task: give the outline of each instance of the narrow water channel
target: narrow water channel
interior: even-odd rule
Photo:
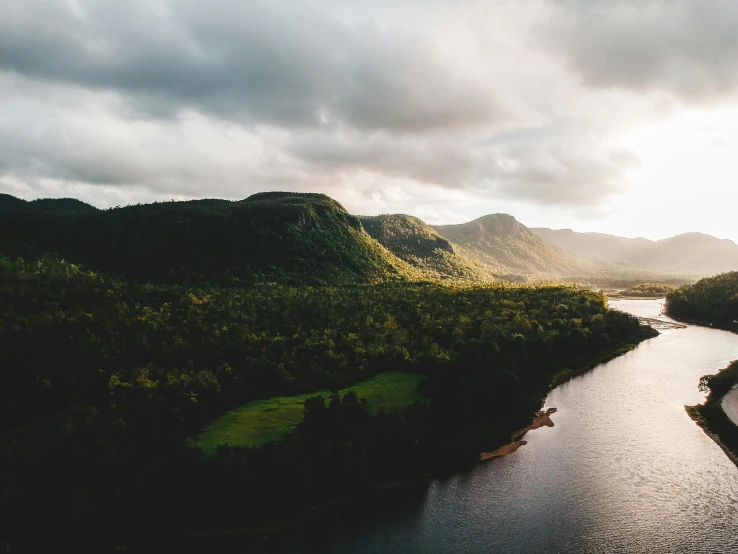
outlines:
[[[690,325],[683,329],[667,329],[630,353],[602,365],[554,390],[546,400],[546,406],[559,408],[553,419],[556,427],[531,431],[526,437],[529,444],[514,454],[482,464],[469,473],[434,481],[422,494],[363,511],[345,511],[321,522],[293,532],[281,540],[270,538],[248,546],[247,551],[282,553],[312,552],[343,553],[615,553],[693,553],[738,552],[738,469],[686,414],[684,406],[702,402],[704,397],[697,389],[699,377],[719,370],[738,357],[738,335]],[[610,306],[642,317],[659,317],[663,303],[655,300],[613,300]],[[214,551],[225,552],[245,551],[234,544]]]

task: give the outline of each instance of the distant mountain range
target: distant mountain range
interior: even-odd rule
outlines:
[[[517,281],[556,279],[583,281],[609,286],[626,286],[640,282],[680,282],[738,268],[738,244],[695,233],[655,242],[593,233],[576,233],[570,230],[530,229],[508,214],[491,214],[463,224],[432,226],[410,215],[353,216],[336,201],[324,195],[274,192],[256,194],[242,201],[212,200],[156,203],[101,210],[75,199],[44,199],[29,202],[0,193],[0,253],[12,256],[54,254],[95,269],[147,281],[192,283],[205,280],[240,279],[249,282],[279,282],[299,284],[371,283],[392,280],[450,280],[460,282],[480,282],[498,279]]]
[[[596,260],[626,265],[650,271],[671,273],[695,277],[702,277],[729,271],[738,270],[738,245],[729,239],[720,239],[701,233],[688,233],[657,241],[640,238],[633,239],[598,233],[578,233],[571,230],[553,230],[545,228],[532,228],[531,231],[543,240],[578,260]]]
[[[439,234],[460,247],[460,251],[469,257],[499,272],[526,274],[550,274],[559,276],[571,274],[576,266],[576,262],[563,252],[544,241],[510,215],[502,214],[494,214],[484,216],[473,221],[461,224],[436,226],[436,230]]]

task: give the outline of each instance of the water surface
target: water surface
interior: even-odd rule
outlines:
[[[554,390],[546,400],[546,407],[558,407],[553,426],[528,433],[528,444],[510,456],[484,463],[468,473],[432,482],[422,494],[401,500],[391,499],[378,508],[346,510],[324,521],[296,531],[280,541],[272,537],[247,546],[218,546],[213,552],[252,551],[282,553],[310,552],[347,553],[570,553],[691,553],[738,552],[738,469],[686,414],[684,406],[703,402],[704,396],[696,389],[700,375],[717,372],[738,357],[738,335],[691,325],[684,329],[668,329],[631,352],[598,367]],[[659,317],[664,303],[656,300],[612,300],[610,306],[644,317]]]

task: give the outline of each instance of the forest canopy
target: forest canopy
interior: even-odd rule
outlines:
[[[482,449],[500,445],[529,419],[557,375],[573,375],[598,359],[656,333],[624,313],[608,310],[603,295],[566,286],[524,287],[505,285],[469,286],[392,282],[382,284],[322,287],[255,284],[247,286],[148,284],[89,270],[53,256],[27,259],[0,257],[0,404],[3,478],[2,509],[11,514],[14,532],[43,521],[69,532],[91,524],[102,534],[122,531],[101,522],[128,521],[140,532],[163,532],[164,522],[206,525],[209,517],[275,518],[344,491],[360,491],[381,479],[413,477],[472,462]],[[225,447],[208,459],[191,439],[224,413],[253,400],[306,394],[304,419],[286,439],[254,450]],[[346,388],[389,370],[424,375],[418,394],[428,399],[391,413],[371,409],[352,391],[315,398],[309,393]],[[233,492],[226,499],[218,493],[224,486]]]
[[[738,272],[731,272],[700,280],[695,284],[681,287],[667,296],[666,313],[674,318],[706,323],[729,330],[738,330]]]

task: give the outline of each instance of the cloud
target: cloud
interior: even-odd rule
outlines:
[[[401,202],[386,191],[444,189],[459,194],[520,200],[540,205],[570,206],[580,210],[602,203],[622,189],[622,175],[632,164],[633,158],[606,144],[605,138],[584,122],[565,120],[543,126],[494,133],[484,138],[430,134],[425,136],[400,133],[359,131],[353,128],[331,129],[281,129],[270,127],[251,128],[189,111],[175,120],[124,119],[117,111],[117,99],[61,87],[50,93],[42,83],[18,81],[7,76],[0,78],[0,97],[7,98],[0,133],[0,173],[46,192],[53,182],[62,184],[69,190],[86,190],[82,186],[141,188],[152,198],[216,196],[239,199],[261,190],[318,190],[340,197],[350,197],[348,189],[355,188],[359,197],[371,199],[376,193]]]
[[[653,91],[674,95],[684,101],[697,102],[722,97],[735,91],[738,79],[738,4],[732,0],[709,0],[705,1],[677,0],[554,0],[555,9],[541,27],[541,40],[553,53],[564,56],[570,67],[580,75],[587,86],[602,88],[615,87],[639,93]]]
[[[216,0],[205,3],[196,0],[115,2],[111,1],[65,3],[37,0],[5,2],[0,27],[0,69],[31,78],[117,92],[127,98],[135,109],[143,115],[169,118],[189,109],[248,124],[272,124],[285,127],[322,126],[338,123],[364,129],[386,129],[408,132],[471,126],[494,121],[499,115],[488,89],[439,55],[434,44],[418,36],[400,31],[384,32],[371,25],[351,28],[326,13],[306,5],[259,1]]]
[[[358,5],[334,0],[293,1],[99,0],[0,0],[0,190],[31,195],[78,194],[102,205],[171,198],[213,197],[242,198],[261,190],[314,190],[332,195],[359,212],[362,206],[430,214],[436,222],[453,213],[453,199],[462,199],[467,214],[480,202],[551,207],[572,213],[592,213],[626,191],[626,176],[639,160],[618,145],[618,135],[654,115],[654,98],[638,91],[660,91],[697,99],[732,83],[731,43],[719,28],[715,39],[694,27],[691,17],[713,28],[719,18],[712,3],[701,14],[684,1],[644,3],[632,1],[502,0],[492,3],[475,0],[385,1]],[[724,63],[725,83],[720,81],[716,63]],[[708,72],[707,79],[686,79],[700,71]],[[680,103],[659,97],[662,108]],[[676,38],[693,32],[677,45]]]
[[[608,144],[606,138],[584,121],[563,120],[543,126],[498,133],[486,140],[460,144],[451,139],[439,138],[404,140],[382,135],[342,134],[309,134],[292,141],[288,151],[297,158],[319,168],[328,168],[345,173],[378,172],[390,178],[402,178],[484,195],[526,201],[536,204],[584,208],[602,203],[610,197],[623,191],[626,172],[639,164],[635,155],[621,147]]]

